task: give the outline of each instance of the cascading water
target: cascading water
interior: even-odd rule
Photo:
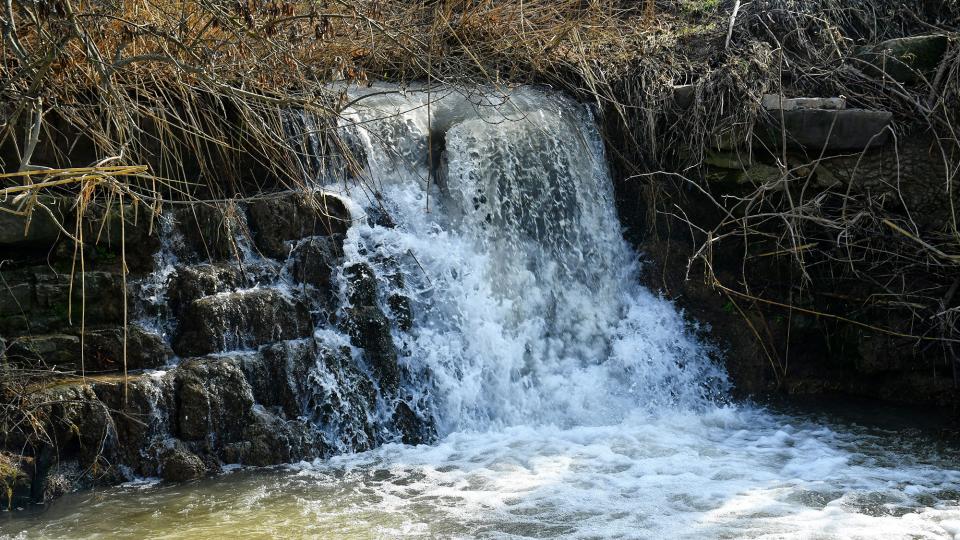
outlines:
[[[361,416],[376,428],[375,441],[398,441],[404,409],[436,429],[436,439],[414,446],[391,442],[371,451],[301,463],[273,473],[238,473],[194,486],[126,490],[53,507],[27,537],[91,537],[133,525],[136,536],[218,537],[241,532],[264,537],[629,538],[947,538],[960,533],[960,476],[957,455],[912,431],[890,431],[725,403],[726,378],[672,304],[639,285],[637,257],[620,235],[604,153],[589,109],[555,93],[530,88],[466,91],[377,87],[352,91],[342,127],[366,162],[348,178],[331,178],[311,153],[310,118],[291,116],[290,135],[304,140],[303,169],[347,200],[354,219],[343,245],[345,263],[333,278],[344,303],[336,317],[347,321],[360,294],[372,295],[390,323],[400,373],[385,378],[375,350],[354,351],[355,371],[319,362],[306,380],[325,412],[316,416],[331,440],[350,439],[350,417]],[[351,348],[349,336],[334,327],[319,327],[313,337],[333,348]],[[351,398],[372,380],[379,380],[374,409]],[[358,274],[378,279],[376,291],[357,292]],[[92,517],[102,505],[118,518],[110,524]],[[143,505],[156,510],[144,518]]]
[[[636,257],[620,234],[602,145],[588,109],[559,95],[522,88],[505,95],[413,92],[402,94],[375,88],[357,96],[345,115],[345,128],[358,137],[369,162],[359,181],[376,194],[374,199],[395,225],[361,224],[351,228],[344,248],[348,259],[369,264],[379,276],[400,272],[405,282],[400,292],[411,299],[415,322],[409,334],[397,336],[405,365],[413,374],[414,386],[433,395],[428,402],[442,433],[532,422],[566,426],[616,423],[636,407],[703,407],[706,396],[721,391],[725,380],[685,328],[681,317],[672,306],[638,285]],[[343,195],[356,197],[356,187]]]

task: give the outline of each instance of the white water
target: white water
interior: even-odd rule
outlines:
[[[364,145],[369,164],[361,180],[365,189],[379,191],[379,203],[398,226],[358,225],[350,229],[345,249],[349,260],[369,262],[382,278],[398,265],[406,279],[402,293],[412,298],[415,323],[410,335],[397,334],[406,363],[414,374],[427,373],[440,433],[524,424],[552,424],[565,427],[616,424],[636,409],[705,408],[707,395],[724,389],[724,377],[689,333],[676,309],[639,285],[637,259],[620,234],[603,148],[588,110],[561,96],[522,88],[500,97],[421,92],[380,94],[383,88],[373,88],[344,114]],[[358,187],[344,193],[358,201]]]
[[[405,95],[375,86],[348,111],[346,122],[369,157],[360,179],[329,184],[352,200],[354,215],[387,213],[395,226],[360,222],[350,229],[345,246],[348,262],[366,262],[376,270],[386,313],[388,296],[397,291],[411,298],[415,322],[410,332],[394,331],[406,375],[400,396],[437,421],[440,441],[418,447],[390,444],[369,452],[296,465],[276,474],[238,474],[191,486],[119,489],[56,506],[27,527],[26,537],[147,537],[476,538],[960,538],[960,478],[954,453],[932,451],[932,439],[778,414],[753,406],[723,404],[727,381],[671,304],[639,285],[637,258],[620,234],[602,148],[588,109],[557,95],[525,88],[498,95],[410,92]],[[115,520],[98,519],[99,509],[117,516]]]

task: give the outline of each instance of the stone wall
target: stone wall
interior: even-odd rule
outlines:
[[[399,319],[377,299],[377,278],[367,266],[344,266],[341,243],[352,218],[340,199],[324,193],[280,193],[226,205],[165,205],[161,216],[127,213],[125,250],[121,249],[119,212],[93,209],[80,219],[89,243],[83,249],[83,273],[73,243],[49,216],[36,214],[24,236],[24,218],[0,212],[0,341],[5,375],[0,391],[3,404],[0,477],[14,488],[14,505],[43,501],[74,488],[156,476],[180,482],[218,471],[226,464],[264,466],[317,457],[346,449],[365,449],[391,438],[417,443],[432,433],[429,421],[417,417],[398,391],[402,373],[390,333],[409,328],[409,312]],[[64,224],[75,224],[70,198],[46,200]],[[382,402],[392,409],[380,421],[369,413]],[[130,271],[125,282],[120,266],[124,250]],[[343,341],[329,338],[326,327],[345,337]],[[127,326],[124,322],[124,287],[127,291]]]

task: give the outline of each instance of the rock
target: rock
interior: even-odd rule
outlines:
[[[332,269],[339,265],[342,255],[342,245],[343,239],[339,234],[333,237],[310,237],[297,244],[291,254],[293,260],[292,273],[295,280],[319,289],[329,290],[330,285]]]
[[[82,276],[78,271],[74,278],[73,293],[70,297],[70,274],[57,272],[47,266],[42,266],[2,272],[3,282],[0,282],[0,335],[14,336],[26,333],[36,334],[54,332],[69,325],[68,313],[72,302],[74,323],[79,323],[83,296],[83,280],[86,287],[86,322],[88,326],[100,324],[123,324],[123,281],[119,274],[109,272],[89,271]]]
[[[245,431],[245,438],[248,443],[245,447],[239,461],[245,464],[256,466],[265,466],[281,464],[305,457],[310,454],[308,439],[309,428],[296,422],[288,422],[267,412],[261,407],[255,407],[253,413],[253,419]]]
[[[776,181],[782,177],[780,169],[763,163],[751,162],[749,153],[714,151],[708,151],[704,162],[708,165],[707,178],[710,182],[741,184],[760,185]]]
[[[39,206],[34,205],[27,228],[27,217],[11,213],[11,211],[18,211],[18,207],[10,202],[0,202],[0,251],[12,248],[32,247],[37,248],[52,248],[60,237],[62,233],[53,217]],[[38,202],[48,207],[59,221],[69,223],[70,203],[66,198],[54,197],[43,195],[38,197]]]
[[[167,299],[175,318],[179,318],[190,303],[203,297],[233,290],[246,284],[239,267],[229,265],[202,264],[189,266],[177,266],[166,283]]]
[[[244,356],[242,362],[243,369],[252,387],[257,402],[263,406],[280,408],[290,419],[303,415],[304,398],[311,390],[306,386],[308,373],[316,364],[317,352],[313,339],[306,339],[272,344],[262,347],[258,353]]]
[[[722,151],[708,150],[704,159],[704,163],[710,166],[719,168],[735,170],[745,170],[752,165],[751,153],[746,152]]]
[[[309,336],[313,330],[312,318],[306,305],[299,300],[291,299],[274,289],[254,289],[209,296],[191,302],[185,310],[179,323],[178,334],[174,342],[174,349],[180,356],[199,356],[213,352],[237,350],[247,347],[253,347],[272,342],[299,338]]]
[[[117,452],[121,463],[141,476],[157,476],[159,464],[153,446],[156,441],[165,440],[170,436],[176,415],[176,406],[174,392],[174,371],[160,376],[143,375],[130,377],[126,383],[119,377],[93,383],[93,390],[99,400],[110,409],[117,438]]]
[[[401,433],[401,440],[404,444],[415,445],[427,443],[435,437],[435,432],[431,424],[420,419],[407,402],[401,400],[396,403],[393,415],[393,421],[396,428]]]
[[[819,151],[824,148],[829,151],[855,150],[860,151],[869,147],[876,148],[885,144],[890,136],[887,128],[893,117],[891,112],[855,109],[837,110],[815,109],[798,109],[789,111],[776,111],[769,114],[766,120],[758,130],[759,137],[767,145],[775,148],[781,146],[781,125],[785,129],[788,147],[798,147]]]
[[[388,297],[387,302],[398,328],[409,333],[413,326],[413,312],[410,300],[408,297],[395,293]]]
[[[195,454],[191,452],[181,444],[176,444],[160,456],[160,472],[164,480],[175,482],[182,482],[197,479],[203,477],[206,472],[206,467],[202,460]]]
[[[84,239],[87,246],[87,268],[118,267],[124,260],[130,272],[147,272],[153,269],[153,255],[161,247],[156,217],[151,209],[141,204],[125,204],[122,214],[118,204],[115,203],[108,207],[90,205],[83,216]],[[69,255],[64,254],[63,259],[72,259],[72,242],[69,247]]]
[[[239,366],[240,362],[232,357],[191,359],[181,364],[175,374],[176,415],[177,433],[181,439],[191,441],[210,440],[216,446],[243,440],[243,431],[250,420],[254,399],[252,390]]]
[[[126,369],[135,370],[161,367],[167,365],[173,355],[173,351],[160,335],[149,331],[137,324],[129,324],[127,330],[127,348]],[[124,369],[123,356],[124,333],[123,326],[89,331],[85,338],[85,361],[87,369],[101,371],[120,370]]]
[[[919,81],[921,77],[931,75],[943,59],[949,44],[949,38],[943,34],[931,34],[894,39],[883,42],[869,49],[862,51],[857,58],[868,64],[869,69],[863,70],[875,76],[881,76],[885,75],[901,83],[911,83]],[[855,67],[861,67],[860,63]]]
[[[257,246],[266,255],[283,261],[287,258],[295,241],[312,236],[332,236],[345,233],[351,221],[350,215],[343,202],[335,196],[324,193],[305,196],[299,193],[289,192],[274,197],[258,199],[251,202],[248,209],[253,235]]]
[[[30,476],[23,466],[23,458],[10,452],[0,451],[0,489],[0,509],[9,510],[28,501],[30,494]]]
[[[188,252],[184,255],[189,259],[210,260],[217,261],[230,260],[235,261],[240,259],[239,247],[250,234],[247,225],[247,218],[242,208],[235,203],[231,202],[221,206],[214,206],[203,204],[194,204],[176,210],[175,215],[177,230],[181,233]]]
[[[62,370],[79,370],[80,358],[80,338],[74,335],[58,334],[48,334],[50,335],[22,336],[11,341],[8,351],[8,355],[11,361],[22,365],[40,369],[56,368]]]
[[[687,84],[685,85],[676,85],[672,87],[672,92],[674,101],[677,107],[681,109],[689,109],[694,103],[696,86],[692,84]]]
[[[823,98],[786,98],[780,95],[774,94],[767,94],[762,97],[761,106],[767,110],[776,111],[782,110],[788,111],[816,109],[831,110],[841,110],[846,109],[846,99],[841,97]]]
[[[400,375],[396,349],[392,338],[390,322],[377,303],[376,292],[376,278],[370,268],[364,264],[357,264],[344,269],[350,284],[349,297],[352,305],[348,311],[348,331],[353,345],[363,348],[380,385],[381,390],[385,392],[393,392],[399,387]]]
[[[331,438],[325,441],[328,445],[341,451],[360,451],[370,449],[377,441],[374,413],[378,407],[376,389],[368,376],[358,368],[349,348],[336,343],[317,341],[318,361],[310,371],[307,383],[310,389],[304,400],[304,412],[312,424],[318,426],[320,432]]]

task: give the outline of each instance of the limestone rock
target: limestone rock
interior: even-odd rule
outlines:
[[[117,440],[117,454],[121,462],[140,476],[155,476],[158,472],[157,456],[152,450],[154,439],[164,440],[169,437],[176,411],[176,404],[174,400],[174,376],[169,373],[161,376],[152,376],[148,375],[132,376],[125,382],[119,377],[93,383],[93,390],[100,401],[110,409]]]
[[[161,367],[167,364],[173,355],[173,351],[160,335],[149,331],[137,324],[129,324],[127,330],[126,346],[127,350],[126,365],[127,370],[135,370]],[[89,331],[85,338],[85,361],[87,369],[103,371],[122,370],[124,366],[123,361],[124,331],[122,326]]]
[[[74,335],[60,334],[47,334],[49,335],[23,336],[12,340],[7,353],[11,361],[21,365],[39,368],[57,368],[61,370],[70,370],[79,369],[80,359],[80,338]]]
[[[243,440],[243,432],[250,419],[254,400],[252,390],[235,358],[227,357],[190,359],[177,368],[175,383],[177,406],[176,422],[178,435],[182,440],[200,441],[212,436],[215,444],[220,445]]]
[[[782,130],[785,130],[788,147],[798,147],[819,151],[824,148],[829,151],[860,150],[870,147],[876,148],[885,144],[890,136],[887,127],[893,119],[892,112],[854,109],[839,110],[817,109],[797,109],[771,112],[762,126],[758,130],[758,135],[770,147],[779,147],[781,143]]]
[[[251,202],[248,210],[254,239],[258,247],[265,255],[282,260],[287,258],[295,241],[311,236],[331,236],[345,233],[350,223],[350,214],[341,200],[335,196],[321,193],[305,198],[300,194],[291,192],[280,196],[260,199]]]
[[[10,271],[0,271],[6,286],[0,286],[0,335],[13,336],[29,333],[38,334],[56,331],[69,325],[68,315],[72,304],[74,321],[79,322],[83,300],[85,295],[86,323],[90,326],[101,324],[123,324],[123,280],[117,272],[89,271],[82,275],[78,271],[74,278],[72,297],[70,293],[70,272],[62,273],[45,266],[39,266]]]
[[[34,207],[27,228],[27,217],[10,213],[19,209],[10,202],[0,202],[0,249],[31,247],[44,248],[51,248],[62,234],[53,217],[40,207]],[[39,196],[39,202],[47,206],[59,220],[69,222],[67,217],[70,212],[70,206],[68,201],[62,198],[46,196]]]
[[[834,110],[841,110],[846,109],[846,99],[841,97],[823,98],[800,97],[798,98],[788,98],[775,94],[767,94],[762,97],[761,105],[767,110],[776,111],[780,110],[784,111],[807,110],[811,109]]]
[[[176,444],[164,453],[160,459],[160,472],[164,480],[175,482],[183,482],[200,478],[206,474],[206,467],[202,460],[195,454],[191,452],[181,444]]]
[[[174,342],[174,350],[182,356],[197,356],[219,351],[230,351],[277,341],[300,338],[310,335],[313,329],[312,318],[306,305],[301,301],[287,297],[276,289],[254,289],[208,296],[192,302],[185,309],[179,324],[178,334]]]
[[[400,381],[400,370],[397,359],[397,352],[392,338],[390,322],[377,303],[376,286],[376,278],[370,268],[364,264],[357,264],[347,268],[345,272],[350,284],[350,299],[352,306],[349,310],[347,326],[353,345],[363,348],[383,391],[389,392],[398,389]]]
[[[885,75],[901,83],[911,83],[920,80],[920,75],[930,75],[942,61],[950,41],[945,34],[932,34],[893,39],[881,43],[872,48],[862,51],[859,55],[859,59],[868,63],[870,67],[867,71],[876,76],[881,76]]]
[[[681,109],[689,109],[694,103],[696,86],[692,84],[687,84],[685,85],[677,85],[672,87],[672,92],[674,101],[677,107]]]
[[[332,237],[310,237],[299,243],[293,250],[291,255],[293,260],[292,273],[295,280],[319,289],[328,289],[330,285],[332,269],[338,265],[342,255],[342,238]]]
[[[245,237],[249,237],[246,215],[239,205],[231,203],[219,206],[196,204],[175,210],[176,228],[182,235],[187,252],[182,255],[189,260],[211,260],[215,261],[236,260],[240,257],[239,248]]]

